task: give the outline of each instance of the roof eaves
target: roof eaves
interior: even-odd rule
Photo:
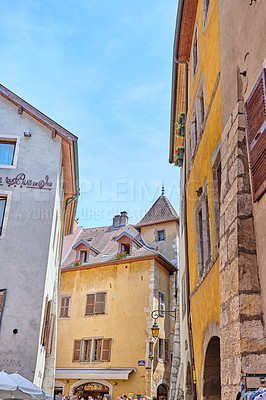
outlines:
[[[58,134],[72,141],[77,141],[78,138],[70,132],[57,123],[41,112],[21,98],[7,88],[0,84],[0,95],[12,103],[17,106],[22,106],[23,112],[25,112],[34,118],[47,127],[51,129],[55,129]]]

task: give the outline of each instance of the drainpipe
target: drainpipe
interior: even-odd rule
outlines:
[[[195,375],[195,371],[194,352],[193,347],[192,332],[190,302],[190,287],[189,266],[188,243],[187,215],[187,202],[186,183],[187,185],[186,177],[187,173],[186,166],[186,137],[185,135],[184,144],[184,161],[183,165],[184,171],[184,185],[183,189],[184,195],[184,235],[185,255],[186,277],[186,283],[187,305],[187,316],[188,332],[190,353],[191,363],[191,371],[192,387],[192,391],[193,399],[197,400],[196,380]],[[185,126],[186,124],[188,108],[188,61],[178,60],[175,56],[173,61],[177,64],[185,64]]]
[[[65,227],[67,214],[68,206],[78,198],[79,194],[77,194],[72,197],[70,197],[66,199],[65,212],[63,224],[62,234],[60,248],[59,267],[58,275],[59,273],[58,280],[58,294],[59,292],[60,286],[61,270],[62,254],[64,237],[65,231]]]

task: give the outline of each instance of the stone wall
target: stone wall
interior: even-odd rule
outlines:
[[[222,133],[221,157],[222,177],[220,219],[220,308],[221,358],[221,374],[222,400],[231,400],[237,393],[240,383],[241,373],[260,373],[265,372],[266,358],[266,343],[263,328],[264,324],[261,303],[261,295],[256,252],[256,244],[252,211],[252,202],[247,153],[244,108],[244,103],[239,95],[239,99],[230,115]]]

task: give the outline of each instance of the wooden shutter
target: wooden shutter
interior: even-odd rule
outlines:
[[[47,354],[51,354],[52,346],[52,344],[54,329],[55,315],[53,314],[51,314],[51,317],[49,329],[47,343]]]
[[[86,300],[87,298],[86,303],[86,310],[85,315],[93,315],[94,313],[95,296],[95,294],[88,294]]]
[[[251,173],[253,193],[253,200],[254,202],[258,200],[266,190],[266,92],[265,77],[266,71],[264,68],[245,105],[245,110],[247,130],[247,140]]]
[[[48,301],[47,310],[45,321],[45,325],[43,341],[43,346],[46,346],[48,338],[49,325],[50,321],[50,315],[51,305],[51,301],[52,300]]]
[[[41,344],[44,345],[44,338],[45,330],[45,326],[48,308],[48,294],[46,297],[45,308],[43,322],[42,330],[41,339]]]
[[[69,309],[70,301],[70,297],[62,297],[61,300],[60,317],[61,318],[67,318],[69,315]]]
[[[1,290],[0,295],[0,323],[1,321],[3,310],[4,305],[6,294],[6,290],[4,289],[5,290]]]
[[[105,293],[96,293],[95,306],[95,314],[104,314],[105,312]]]
[[[155,236],[155,240],[156,242],[159,241],[159,237],[158,230],[155,230],[154,232]]]
[[[164,341],[164,361],[168,363],[169,361],[169,341],[170,340],[166,339]]]
[[[108,339],[102,339],[101,357],[101,361],[105,361],[108,362],[110,361],[111,353],[111,345],[112,339],[110,338]]]
[[[81,360],[82,341],[83,340],[74,340],[73,353],[72,363],[73,362],[80,362]]]

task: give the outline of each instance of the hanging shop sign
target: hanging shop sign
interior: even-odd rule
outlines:
[[[33,188],[51,190],[52,188],[52,182],[49,181],[49,176],[47,175],[42,179],[38,181],[26,178],[26,175],[23,173],[19,173],[16,177],[12,178],[7,177],[5,178],[5,182],[8,186],[9,187],[18,187],[22,188],[24,187],[29,188]],[[0,185],[3,186],[3,179],[4,178],[0,177]]]

